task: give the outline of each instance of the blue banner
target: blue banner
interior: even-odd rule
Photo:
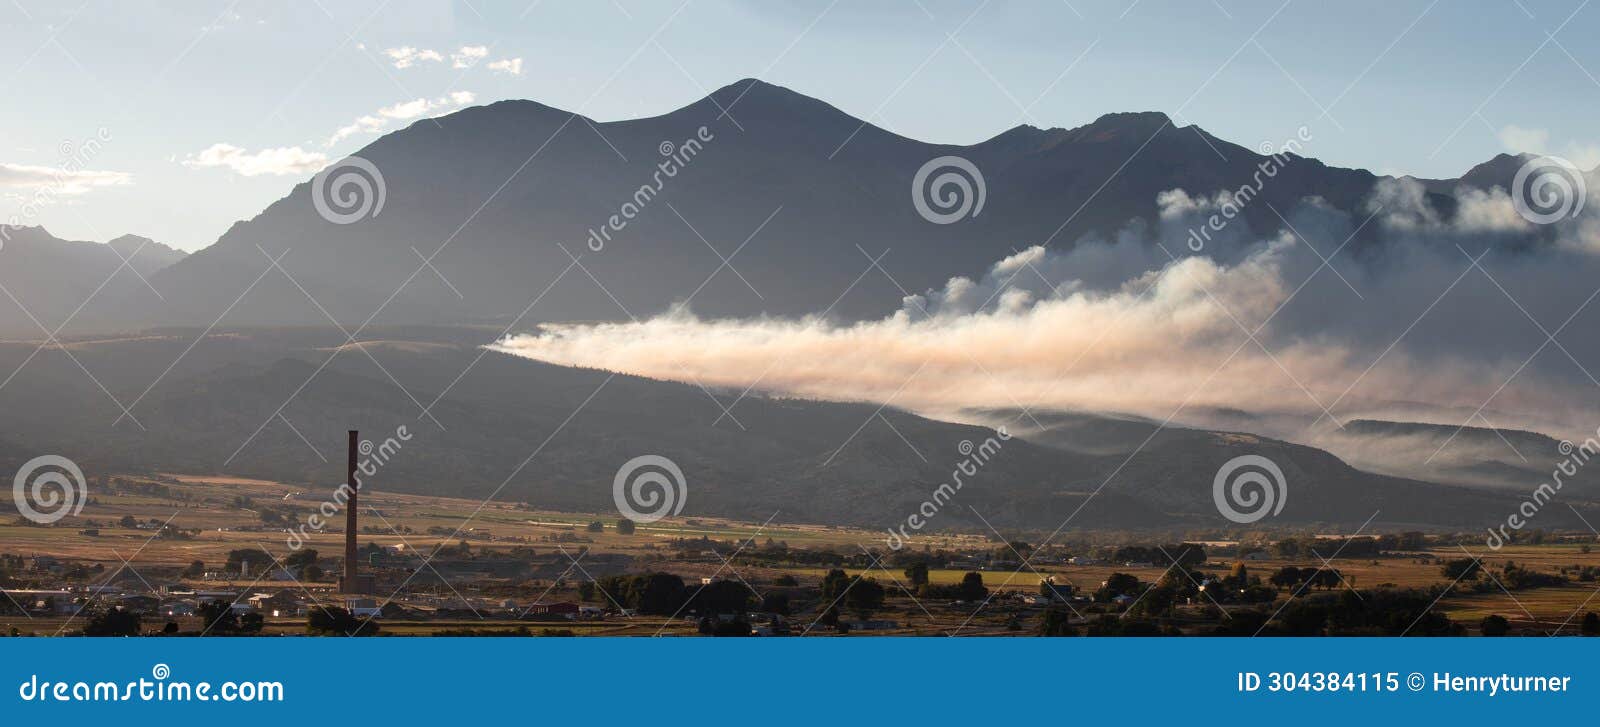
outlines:
[[[1296,724],[1347,724],[1353,718],[1528,718],[1592,712],[1600,684],[1593,643],[1579,638],[1541,639],[1229,639],[980,639],[896,638],[750,639],[463,638],[0,639],[0,672],[7,714],[14,720],[113,717],[377,719],[399,723],[486,718],[584,719],[609,723],[625,715],[659,725],[752,720],[760,724],[861,724],[890,719],[939,724],[1090,718],[1132,724],[1216,719],[1225,714],[1293,715]]]

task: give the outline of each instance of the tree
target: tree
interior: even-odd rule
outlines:
[[[1096,596],[1098,600],[1107,601],[1121,595],[1135,595],[1142,591],[1141,584],[1137,577],[1126,573],[1112,573],[1103,584]]]
[[[227,571],[236,571],[247,561],[256,572],[268,567],[276,561],[271,554],[259,548],[232,549],[229,553],[226,567]]]
[[[969,601],[985,599],[989,590],[984,586],[982,575],[977,572],[969,572],[964,575],[960,585],[960,599]]]
[[[302,579],[315,582],[321,580],[324,575],[323,569],[318,565],[313,563],[305,567],[302,571]]]
[[[200,560],[195,560],[182,572],[182,576],[188,578],[198,578],[204,575],[205,569],[204,563]]]
[[[1037,632],[1041,636],[1075,636],[1079,633],[1071,623],[1071,612],[1064,608],[1052,607],[1045,610],[1042,616]]]
[[[1010,541],[993,551],[994,558],[998,560],[1007,561],[1014,559],[1026,560],[1034,548],[1027,543],[1022,541]]]
[[[867,615],[883,606],[885,595],[885,590],[875,579],[858,577],[847,593],[845,601],[847,606],[863,615]]]
[[[693,594],[690,605],[698,614],[741,614],[748,610],[752,596],[751,591],[739,581],[729,580],[719,580],[702,587]]]
[[[313,635],[343,635],[366,636],[376,635],[379,630],[378,624],[370,618],[358,619],[347,610],[340,607],[318,606],[311,609],[308,617],[307,632]]]
[[[622,518],[617,521],[616,528],[618,533],[622,535],[634,535],[636,528],[635,522],[627,518]]]
[[[1305,579],[1300,569],[1294,566],[1284,566],[1272,575],[1269,580],[1274,586],[1285,589],[1290,589],[1299,586]]]
[[[133,529],[137,527],[138,522],[136,518],[131,515],[125,515],[117,521],[121,527]]]
[[[1229,577],[1229,584],[1237,588],[1242,588],[1249,584],[1249,573],[1246,564],[1242,561],[1236,561],[1233,565]]]
[[[602,521],[597,520],[590,522],[587,526],[587,531],[593,533],[599,533],[603,531],[604,525]]]
[[[688,594],[682,579],[678,576],[667,573],[658,572],[631,576],[623,575],[604,577],[595,583],[595,587],[608,601],[614,600],[620,608],[636,609],[642,613],[654,615],[671,615],[677,613],[684,606]]]
[[[1583,636],[1600,636],[1600,616],[1593,612],[1587,612],[1581,623],[1580,632]]]
[[[638,594],[637,606],[642,614],[669,615],[676,612],[682,605],[685,599],[686,589],[681,578],[675,575],[664,573],[657,573],[648,575]]]
[[[846,572],[841,569],[831,569],[825,576],[820,586],[821,598],[825,601],[831,603],[839,599],[849,586],[850,578]]]
[[[1498,615],[1491,615],[1484,618],[1480,624],[1480,630],[1483,636],[1489,637],[1494,636],[1506,636],[1510,631],[1510,625],[1508,620],[1502,616]]]
[[[237,615],[233,611],[231,603],[219,600],[212,600],[201,604],[197,610],[197,615],[201,618],[202,626],[202,635],[231,635],[239,632],[239,621]]]
[[[913,588],[929,583],[929,571],[928,564],[923,561],[914,562],[904,570],[904,574]]]
[[[786,616],[791,614],[790,598],[787,593],[771,592],[763,596],[760,609],[764,612],[777,614]]]
[[[309,566],[317,563],[319,555],[317,551],[313,549],[304,549],[293,552],[282,560],[283,564],[287,567],[300,567]]]
[[[125,610],[120,607],[111,607],[94,613],[82,629],[82,633],[86,636],[137,636],[140,631],[140,616],[133,612]]]
[[[1447,561],[1441,569],[1443,576],[1454,581],[1474,579],[1481,570],[1481,563],[1475,558],[1461,558]]]
[[[1319,587],[1325,589],[1331,589],[1336,587],[1343,581],[1343,577],[1338,570],[1329,568],[1315,570],[1308,580],[1313,587]]]

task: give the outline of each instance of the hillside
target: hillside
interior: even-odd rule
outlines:
[[[405,425],[412,439],[369,481],[382,490],[531,502],[538,507],[595,511],[612,506],[611,480],[621,463],[641,454],[665,455],[681,465],[690,483],[686,513],[762,520],[779,510],[795,521],[886,527],[912,514],[964,459],[962,441],[982,443],[993,430],[935,421],[875,405],[813,402],[715,392],[730,417],[699,387],[541,364],[476,348],[492,335],[481,329],[378,330],[373,342],[332,353],[344,338],[328,329],[264,329],[213,333],[188,350],[195,331],[162,331],[153,336],[73,343],[70,350],[138,419],[115,423],[121,410],[58,349],[41,350],[0,393],[0,406],[31,415],[0,424],[0,437],[22,451],[59,453],[78,460],[92,474],[116,471],[224,472],[331,488],[341,479],[340,448],[347,427],[379,442]],[[998,526],[1052,529],[1072,516],[1073,527],[1094,529],[1179,525],[1228,527],[1212,504],[1212,477],[1222,463],[1243,453],[1267,454],[1284,467],[1289,483],[1287,506],[1273,524],[1360,524],[1381,508],[1381,522],[1470,528],[1492,521],[1514,506],[1513,497],[1360,472],[1321,450],[1244,435],[1178,429],[1132,456],[1080,454],[1029,441],[1029,427],[1023,424],[940,513],[938,526],[983,529],[971,507]],[[13,369],[33,351],[30,346],[0,343],[0,366]],[[179,362],[141,400],[138,395],[177,358]]]

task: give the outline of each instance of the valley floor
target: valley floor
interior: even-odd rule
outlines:
[[[694,518],[639,524],[631,534],[618,533],[616,516],[540,511],[518,504],[373,492],[362,494],[362,570],[376,576],[375,593],[359,600],[335,592],[344,534],[303,525],[321,507],[322,495],[278,483],[234,477],[111,477],[80,514],[44,528],[19,519],[0,526],[0,588],[11,602],[0,601],[0,634],[71,635],[81,632],[93,613],[112,602],[142,604],[142,630],[199,633],[208,629],[191,608],[208,597],[227,599],[262,618],[259,634],[306,634],[307,610],[320,604],[378,611],[382,635],[693,635],[717,628],[688,607],[672,615],[626,607],[618,578],[664,572],[681,579],[690,595],[723,582],[749,601],[735,624],[774,634],[1023,635],[1038,633],[1054,612],[1067,632],[1114,633],[1127,622],[1147,623],[1166,633],[1201,634],[1266,620],[1271,634],[1301,600],[1386,589],[1436,594],[1431,609],[1475,635],[1485,616],[1503,616],[1511,634],[1578,634],[1586,611],[1595,610],[1597,557],[1579,540],[1512,545],[1482,558],[1483,574],[1451,584],[1440,564],[1463,556],[1461,546],[1438,544],[1413,552],[1332,560],[1336,579],[1303,587],[1265,585],[1267,600],[1233,601],[1178,582],[1179,596],[1156,612],[1140,597],[1111,599],[1103,587],[1118,573],[1148,585],[1170,582],[1182,573],[1213,590],[1235,565],[1233,556],[1214,555],[1181,571],[1173,563],[1099,562],[1046,550],[1027,563],[995,553],[1002,543],[977,535],[943,534],[917,539],[905,553],[889,553],[879,532],[815,525]],[[847,591],[829,602],[821,595],[834,568],[858,585],[868,578],[883,589],[880,600],[860,604]],[[1318,558],[1253,557],[1243,563],[1260,583],[1287,566],[1316,567]],[[938,562],[926,572],[926,586],[913,588],[904,561],[925,548]],[[1558,583],[1506,586],[1508,561],[1525,573],[1563,575]],[[959,591],[972,572],[982,579],[980,595]],[[1065,598],[1041,597],[1042,580],[1052,580]]]

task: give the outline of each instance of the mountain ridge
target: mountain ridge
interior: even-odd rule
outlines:
[[[580,255],[581,275],[562,280],[522,319],[525,323],[646,318],[688,301],[695,312],[711,317],[802,316],[825,310],[846,321],[880,317],[896,309],[904,295],[939,287],[952,276],[975,276],[1017,249],[1037,243],[1068,250],[1083,239],[1110,239],[1130,225],[1158,225],[1158,194],[1175,188],[1205,196],[1246,183],[1266,157],[1157,111],[1111,112],[1074,128],[1019,125],[971,145],[934,144],[899,135],[808,95],[755,79],[741,79],[662,115],[601,122],[533,100],[504,100],[422,120],[373,140],[354,154],[381,169],[387,202],[379,215],[341,226],[317,216],[308,179],[249,219],[236,222],[213,244],[152,275],[163,301],[135,290],[101,296],[74,321],[77,330],[99,332],[162,325],[206,325],[223,313],[237,325],[320,325],[330,316],[345,325],[508,322]],[[1293,154],[1242,217],[1259,235],[1280,226],[1269,205],[1285,209],[1310,196],[1348,213],[1362,209],[1384,177]],[[984,213],[947,225],[929,224],[908,200],[914,175],[929,160],[950,154],[968,158],[986,177]],[[710,138],[599,251],[586,241],[655,178],[663,147],[694,138],[703,126]],[[1358,260],[1375,242],[1373,229],[1363,229],[1348,247]],[[1492,161],[1468,171],[1487,184],[1506,171]],[[884,252],[883,275],[860,276],[867,261]],[[1448,213],[1454,202],[1441,186],[1431,201]],[[280,265],[291,281],[271,270],[268,258],[286,254]]]

